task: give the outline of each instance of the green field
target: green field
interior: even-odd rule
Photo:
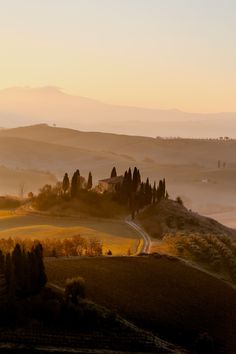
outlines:
[[[126,255],[130,248],[131,253],[136,253],[142,242],[138,233],[127,225],[122,220],[87,218],[76,218],[64,217],[46,216],[34,214],[15,214],[11,211],[1,211],[0,216],[0,238],[6,238],[13,237],[25,239],[29,237],[35,239],[50,238],[54,237],[59,238],[64,238],[79,234],[83,237],[88,238],[96,238],[102,242],[104,252],[110,249],[114,255]]]

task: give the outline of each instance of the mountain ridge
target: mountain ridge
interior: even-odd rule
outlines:
[[[35,88],[25,87],[26,88],[17,87],[0,90],[0,112],[1,126],[8,128],[23,125],[30,125],[44,122],[48,124],[54,124],[81,130],[91,131],[116,132],[121,134],[155,136],[209,137],[215,137],[227,135],[231,137],[234,136],[232,126],[236,128],[236,112],[206,113],[190,113],[175,109],[160,109],[139,107],[123,105],[107,104],[95,99],[69,94],[64,92],[60,89],[52,86]]]

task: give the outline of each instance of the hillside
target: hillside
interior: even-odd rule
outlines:
[[[84,276],[86,283],[87,296],[99,304],[115,310],[126,318],[143,327],[150,329],[160,336],[171,341],[184,345],[193,349],[200,334],[206,332],[213,338],[215,346],[214,353],[235,353],[236,343],[235,339],[236,327],[236,294],[234,289],[225,283],[197,269],[193,268],[178,260],[161,257],[148,256],[148,257],[97,258],[67,259],[46,259],[46,266],[49,281],[63,287],[66,279],[76,275]]]
[[[37,192],[39,188],[43,185],[48,184],[53,184],[57,181],[53,174],[46,172],[41,172],[36,170],[30,169],[8,168],[4,166],[0,166],[0,195],[9,194],[16,196],[22,196],[20,195],[26,196],[30,192]],[[1,152],[1,156],[5,153]]]
[[[236,284],[236,230],[226,227],[213,219],[202,216],[187,209],[178,203],[170,200],[163,200],[158,204],[150,207],[140,214],[138,218],[140,223],[153,238],[151,251],[178,257],[187,261],[194,265],[230,282]]]
[[[152,159],[155,162],[160,164],[189,165],[197,164],[207,167],[217,167],[217,160],[227,161],[227,164],[232,164],[236,167],[235,155],[236,141],[232,140],[218,141],[220,140],[176,139],[166,139],[148,137],[113,134],[97,132],[85,132],[71,129],[52,127],[45,124],[38,124],[40,125],[30,126],[0,131],[0,137],[11,137],[34,140],[59,145],[67,146],[100,152],[115,153],[119,155],[126,154],[138,161],[141,162],[146,158]]]
[[[150,206],[139,215],[138,218],[142,225],[151,236],[158,239],[162,239],[166,235],[176,236],[177,234],[181,233],[187,236],[193,234],[207,234],[227,236],[236,239],[236,230],[226,227],[215,220],[201,215],[188,209],[184,206],[173,200],[162,200],[160,203]]]
[[[236,141],[224,140],[158,139],[145,137],[89,132],[84,132],[68,129],[51,127],[44,124],[0,131],[0,146],[1,150],[0,163],[12,168],[17,167],[27,169],[48,170],[61,179],[66,171],[70,173],[78,167],[85,178],[92,171],[94,183],[103,178],[108,177],[113,166],[116,165],[118,173],[122,174],[128,167],[138,166],[145,180],[148,176],[152,182],[166,177],[169,194],[174,198],[180,194],[187,206],[204,214],[217,214],[216,218],[221,220],[221,212],[233,213],[229,221],[225,215],[222,220],[226,220],[229,225],[234,225],[236,198],[235,188],[236,174],[236,163],[235,159]],[[221,160],[221,169],[217,165],[219,160]],[[227,162],[224,169],[223,162]]]
[[[111,153],[95,152],[79,148],[59,145],[19,138],[11,137],[0,137],[0,147],[1,151],[0,164],[4,165],[11,168],[30,169],[45,171],[49,171],[61,177],[64,175],[65,171],[71,172],[77,167],[82,166],[83,172],[86,171],[86,177],[92,166],[97,166],[97,170],[103,175],[104,166],[112,166],[114,160],[114,156]],[[126,157],[120,159],[124,166],[128,163]]]
[[[159,109],[151,109],[139,107],[121,106],[103,103],[93,99],[78,96],[70,95],[55,87],[41,87],[37,88],[21,87],[16,87],[3,90],[0,90],[0,114],[1,126],[6,127],[11,127],[30,124],[37,124],[43,122],[50,124],[56,123],[58,125],[72,127],[76,129],[89,130],[102,130],[106,132],[116,132],[133,135],[162,136],[203,137],[233,136],[236,113],[220,113],[212,114],[190,113],[184,112],[174,109],[165,110]]]

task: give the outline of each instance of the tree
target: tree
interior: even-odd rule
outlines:
[[[79,170],[75,170],[77,171],[73,174],[71,182],[71,197],[74,198],[78,196],[78,192],[80,188],[80,174]]]
[[[7,289],[7,293],[9,301],[13,301],[15,298],[15,278],[14,269],[12,263],[12,258],[10,253],[8,253],[6,254],[5,263],[5,276]]]
[[[4,273],[5,269],[5,257],[2,251],[0,249],[0,274],[3,273]]]
[[[68,279],[66,282],[65,293],[65,297],[67,301],[71,301],[72,303],[76,305],[78,304],[78,300],[79,298],[83,299],[85,296],[85,282],[83,278],[81,277],[75,277],[77,278]]]
[[[47,277],[45,271],[45,269],[43,261],[43,248],[41,244],[39,243],[37,243],[34,247],[32,251],[34,255],[36,262],[36,264],[35,264],[37,268],[36,267],[37,279],[36,277],[37,283],[37,290],[39,291],[45,285],[47,281]]]
[[[152,189],[149,182],[149,178],[147,178],[145,185],[145,205],[147,205],[151,203],[152,195]]]
[[[89,173],[87,185],[87,189],[89,190],[92,189],[93,183],[92,174],[90,171]]]
[[[26,184],[22,182],[21,184],[20,182],[19,189],[19,196],[22,200],[24,197],[25,185]]]
[[[113,167],[112,171],[111,172],[111,178],[117,177],[117,174],[116,167]]]
[[[14,273],[15,279],[16,296],[19,297],[21,297],[23,288],[24,286],[24,277],[23,260],[21,246],[18,244],[17,243],[11,255],[12,261],[12,265]]]
[[[166,190],[166,184],[165,179],[164,177],[162,184],[162,198],[165,198]]]
[[[177,196],[176,201],[176,202],[182,206],[184,205],[182,198],[179,196]]]
[[[135,167],[133,172],[132,187],[133,192],[136,193],[138,189],[140,182],[140,175],[138,169]]]
[[[64,193],[65,195],[68,190],[69,190],[70,184],[69,178],[67,173],[65,173],[63,180],[62,187],[62,189]]]
[[[156,203],[157,195],[156,181],[154,182],[153,191],[153,204],[155,204]]]

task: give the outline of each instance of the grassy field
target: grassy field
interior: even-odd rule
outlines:
[[[81,219],[77,218],[71,218],[67,217],[63,218],[38,215],[33,214],[25,215],[15,215],[10,211],[0,211],[0,238],[8,238],[10,237],[39,239],[56,237],[57,238],[64,238],[79,234],[83,237],[88,238],[96,238],[102,241],[103,245],[103,251],[106,252],[109,248],[114,255],[126,255],[130,248],[131,253],[135,253],[142,242],[138,233],[132,229],[121,220],[86,218]]]
[[[12,211],[10,210],[0,210],[0,219],[3,219],[10,218],[14,217],[14,215]]]
[[[46,259],[46,268],[49,281],[63,287],[66,279],[78,275],[85,277],[87,296],[97,303],[118,311],[122,315],[140,326],[153,330],[162,337],[183,345],[192,345],[201,333],[206,332],[213,338],[215,345],[215,353],[235,353],[236,343],[236,291],[226,283],[209,275],[182,262],[164,257],[145,256],[147,257],[93,258],[73,259],[69,260],[57,259]]]

